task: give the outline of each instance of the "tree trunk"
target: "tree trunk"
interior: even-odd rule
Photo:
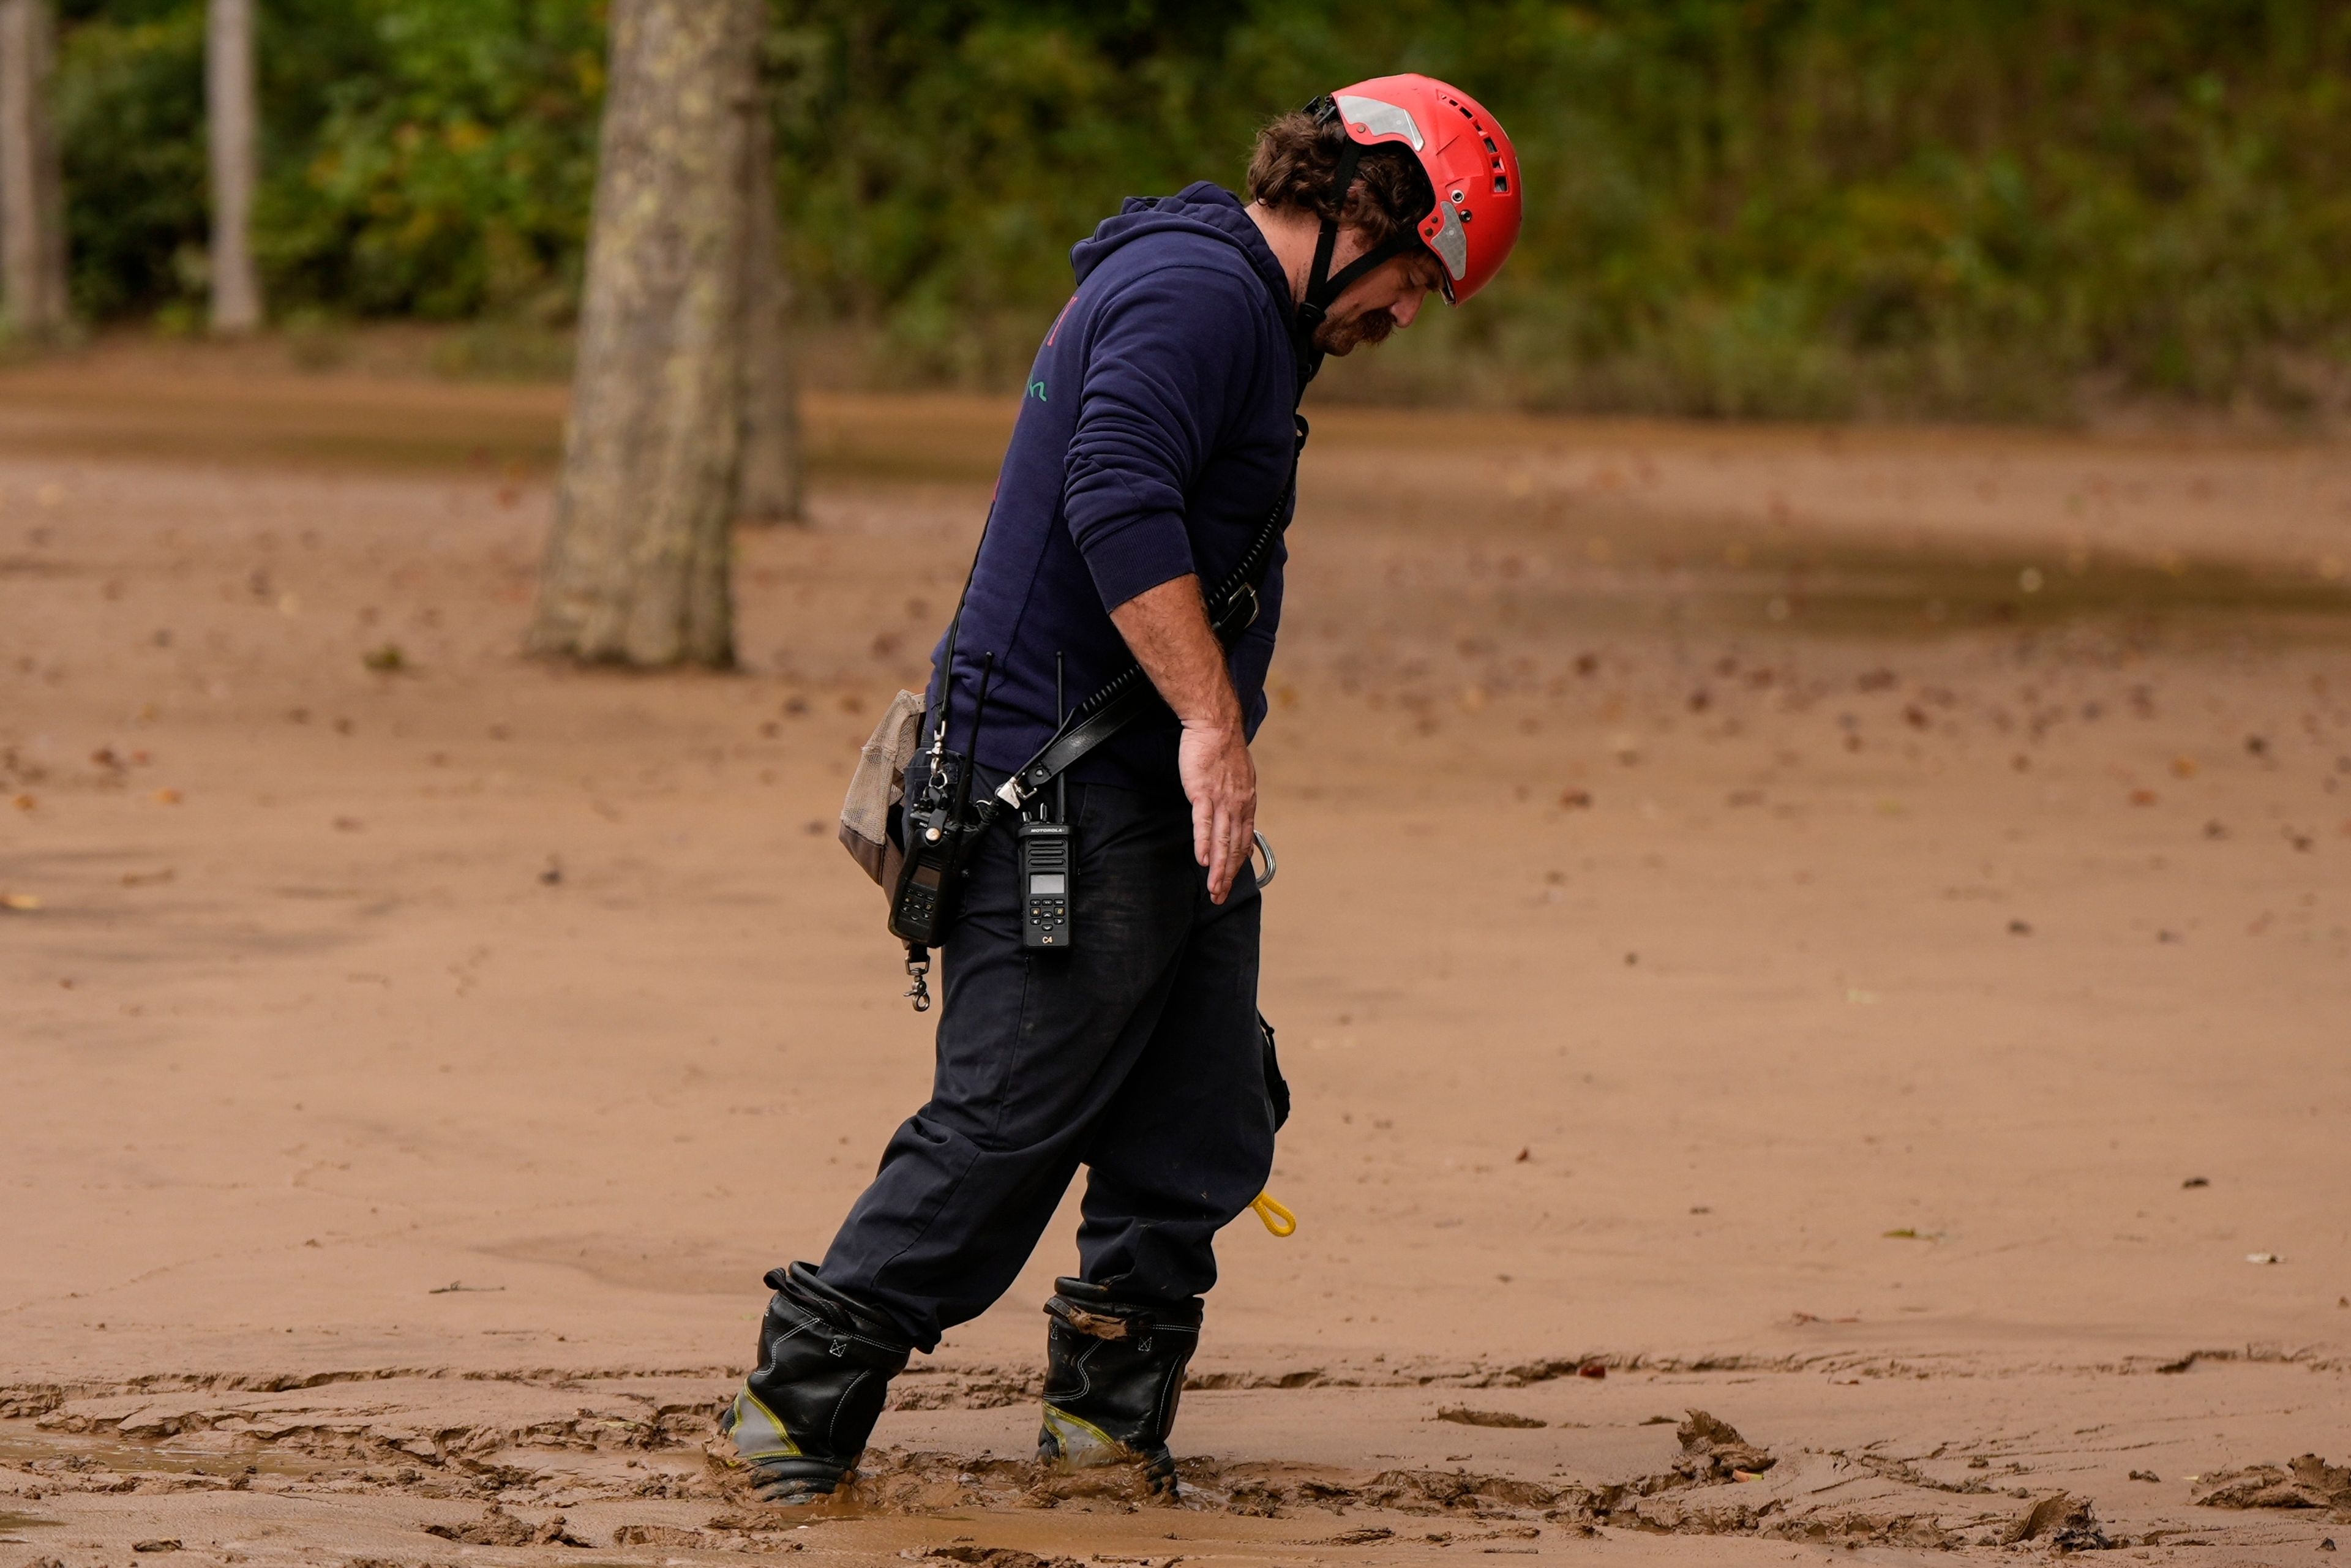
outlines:
[[[611,59],[570,413],[554,520],[529,642],[536,650],[586,659],[651,666],[688,661],[721,667],[733,662],[728,552],[742,432],[744,247],[749,233],[745,162],[751,152],[762,0],[613,0],[610,12]]]
[[[39,340],[62,336],[68,323],[61,172],[47,98],[54,54],[54,18],[49,0],[0,0],[0,306],[14,334]]]
[[[780,227],[774,175],[771,114],[763,94],[752,130],[752,153],[747,168],[749,234],[745,252],[746,280],[744,336],[747,354],[743,455],[737,508],[742,517],[767,522],[797,522],[803,518],[803,467],[795,370],[791,353],[789,283],[782,267]]]
[[[213,331],[223,334],[244,334],[262,325],[262,299],[250,246],[250,221],[256,179],[253,0],[208,0],[206,61],[207,130],[211,186],[212,241],[210,257]]]

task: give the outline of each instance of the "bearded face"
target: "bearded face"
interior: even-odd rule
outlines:
[[[1393,258],[1351,286],[1332,304],[1326,318],[1314,333],[1314,344],[1323,354],[1344,357],[1359,346],[1378,344],[1416,319],[1428,295],[1438,288],[1443,278],[1436,258],[1422,249]]]
[[[1325,354],[1344,358],[1359,345],[1381,343],[1396,329],[1398,323],[1392,310],[1383,308],[1353,312],[1326,319],[1314,334],[1314,345]]]

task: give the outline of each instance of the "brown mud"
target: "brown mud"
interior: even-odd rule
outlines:
[[[927,1079],[927,1033],[830,821],[855,747],[892,689],[916,680],[961,578],[1008,408],[982,400],[817,399],[814,526],[743,536],[739,674],[582,674],[519,658],[561,400],[543,388],[444,385],[101,348],[0,373],[0,1563],[668,1564],[785,1552],[850,1562],[1438,1563],[1468,1553],[1723,1561],[2123,1552],[2139,1562],[2306,1563],[2340,1533],[2351,1373],[2351,454],[2334,446],[1441,418],[1340,410],[1316,421],[1261,768],[1282,879],[1269,894],[1266,999],[1299,1100],[1273,1185],[1303,1222],[1288,1241],[1237,1226],[1177,1434],[1186,1500],[1144,1502],[1120,1474],[1048,1478],[1031,1465],[1041,1300],[1069,1255],[1066,1215],[1010,1296],[902,1378],[855,1492],[799,1515],[754,1507],[707,1450],[776,1261],[815,1254]]]

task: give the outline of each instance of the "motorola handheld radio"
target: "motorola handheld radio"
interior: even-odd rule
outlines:
[[[905,817],[906,845],[904,865],[893,895],[888,928],[903,940],[928,946],[936,945],[949,914],[953,884],[965,858],[967,830],[960,807],[969,788],[963,758],[952,753],[930,758],[930,773],[921,793],[908,800]]]
[[[971,851],[995,815],[990,801],[973,807],[973,768],[967,757],[946,750],[953,681],[952,629],[942,685],[941,710],[929,753],[916,761],[925,771],[922,786],[907,794],[904,815],[904,862],[893,894],[888,929],[905,943],[923,948],[937,946],[955,915],[955,901]],[[985,714],[993,663],[993,654],[984,656],[974,719],[975,736]]]
[[[1067,822],[1023,819],[1018,828],[1022,899],[1022,945],[1025,950],[1066,951],[1072,946],[1072,928],[1070,916],[1075,857],[1073,828]]]
[[[1022,947],[1027,951],[1066,952],[1072,946],[1076,847],[1074,827],[1068,820],[1066,776],[1055,779],[1054,803],[1049,814],[1021,818],[1015,830],[1019,852],[1019,887]],[[1057,653],[1056,666],[1057,724],[1064,717],[1062,656]]]

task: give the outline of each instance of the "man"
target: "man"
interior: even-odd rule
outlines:
[[[1276,1082],[1256,1009],[1260,905],[1250,865],[1258,793],[1249,740],[1260,720],[1282,597],[1279,549],[1256,591],[1256,618],[1226,647],[1212,624],[1202,585],[1222,582],[1292,502],[1298,398],[1322,361],[1411,325],[1431,289],[1458,303],[1491,279],[1520,229],[1519,166],[1499,125],[1467,96],[1427,78],[1397,75],[1356,84],[1266,127],[1249,166],[1250,205],[1204,182],[1167,200],[1132,200],[1072,252],[1078,285],[1037,356],[957,624],[935,656],[930,713],[951,697],[948,748],[972,757],[987,789],[1019,772],[1056,732],[1062,708],[1137,661],[1165,703],[1085,756],[1067,774],[1076,850],[1068,950],[1023,951],[1014,832],[1000,820],[981,839],[944,946],[944,996],[932,1099],[900,1128],[820,1265],[775,1270],[756,1366],[722,1420],[766,1496],[794,1502],[831,1492],[860,1458],[895,1372],[1009,1288],[1080,1165],[1087,1166],[1078,1278],[1060,1280],[1051,1301],[1040,1456],[1067,1462],[1138,1461],[1155,1490],[1174,1488],[1168,1434],[1215,1271],[1212,1238],[1260,1194],[1274,1152]]]

